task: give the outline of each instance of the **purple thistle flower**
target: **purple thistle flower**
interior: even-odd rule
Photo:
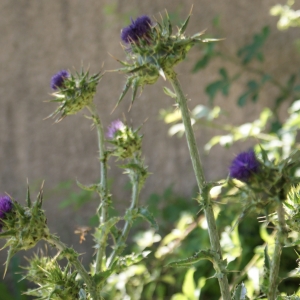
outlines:
[[[70,76],[69,72],[65,70],[62,70],[57,73],[51,78],[51,87],[53,90],[57,90],[57,89],[62,87],[64,86],[64,82],[66,78],[70,77]]]
[[[230,177],[237,179],[241,181],[246,182],[250,179],[251,176],[259,171],[260,167],[260,163],[257,159],[254,151],[251,148],[251,150],[243,152],[237,155],[234,160],[233,160],[229,169],[230,173]]]
[[[110,125],[109,127],[108,125],[108,129],[106,134],[107,138],[113,139],[114,138],[117,131],[122,130],[125,126],[122,121],[118,120],[113,121]]]
[[[0,232],[1,232],[3,224],[2,225],[1,219],[5,219],[5,214],[10,212],[12,210],[13,204],[9,196],[5,195],[1,196],[0,197]]]
[[[131,24],[127,27],[123,28],[121,34],[121,39],[126,43],[138,42],[139,39],[142,38],[148,34],[151,29],[152,24],[151,19],[146,15],[142,15],[144,16],[138,17],[135,21],[131,18]]]

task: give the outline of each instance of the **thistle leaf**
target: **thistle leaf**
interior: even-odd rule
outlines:
[[[155,219],[152,214],[148,211],[148,209],[144,207],[140,207],[138,210],[138,211],[137,215],[141,217],[150,223],[151,227],[155,229],[157,231],[159,228],[157,223]]]
[[[112,112],[113,112],[120,103],[124,97],[131,86],[132,82],[133,79],[130,77],[128,77],[127,81],[124,87],[123,88],[122,92],[117,103]]]
[[[177,261],[172,262],[168,264],[168,266],[173,267],[190,267],[190,266],[195,264],[201,260],[205,259],[210,261],[213,262],[216,260],[215,254],[210,250],[206,251],[207,250],[202,250],[200,251],[191,257]]]
[[[164,93],[174,99],[178,98],[177,97],[176,94],[172,92],[169,88],[165,87],[163,89]]]
[[[180,28],[178,33],[179,35],[179,36],[183,34],[185,31],[188,25],[191,15],[190,13],[187,18],[184,22]]]
[[[247,296],[247,290],[244,284],[245,283],[241,283],[241,284],[237,286],[235,290],[233,295],[232,300],[245,300],[250,299]]]
[[[131,107],[133,104],[134,100],[135,100],[138,88],[139,81],[138,79],[134,79],[132,85],[133,92],[131,102]]]
[[[78,186],[79,187],[84,190],[87,191],[97,191],[99,187],[98,184],[86,185],[81,184],[77,179],[76,182]]]
[[[27,196],[26,199],[27,205],[30,209],[31,205],[30,192],[28,183],[28,179],[27,182]]]

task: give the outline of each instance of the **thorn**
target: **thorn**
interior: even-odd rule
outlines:
[[[192,3],[191,9],[189,15],[192,15],[193,5]]]
[[[161,16],[161,20],[163,23],[163,18],[161,12],[159,12],[160,18]]]
[[[159,71],[159,73],[166,82],[166,77],[164,72],[162,68],[160,68]]]

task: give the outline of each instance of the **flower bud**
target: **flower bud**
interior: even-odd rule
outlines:
[[[108,129],[106,136],[109,138],[109,142],[115,146],[114,150],[113,150],[112,154],[122,159],[131,158],[135,155],[134,154],[141,151],[142,136],[138,134],[139,129],[135,130],[123,124],[120,120],[117,120],[112,122]]]
[[[28,259],[29,263],[29,266],[24,268],[28,271],[25,278],[33,282],[38,285],[38,288],[27,291],[25,294],[32,296],[39,297],[38,299],[49,299],[49,295],[56,295],[53,299],[57,299],[72,300],[80,299],[79,294],[82,284],[77,279],[77,272],[72,272],[72,271],[68,264],[64,269],[60,266],[55,258],[51,258],[43,255],[42,251],[40,256],[35,254],[31,259]]]
[[[12,201],[11,205],[7,198],[4,202],[3,197],[2,198],[2,210],[11,208],[11,211],[5,213],[5,218],[1,220],[4,224],[5,232],[0,233],[0,238],[3,237],[8,238],[3,248],[9,247],[7,260],[6,261],[6,270],[10,260],[14,254],[21,250],[27,250],[35,246],[40,240],[49,237],[49,231],[45,214],[41,207],[42,203],[42,190],[39,194],[36,201],[32,204],[28,190],[27,203],[26,207],[21,206],[17,201]]]
[[[69,74],[67,71],[63,70],[53,76],[51,80],[51,87],[56,91],[52,94],[55,99],[50,101],[59,103],[59,107],[50,115],[47,117],[55,117],[58,115],[60,115],[56,122],[58,122],[68,115],[75,114],[85,107],[91,104],[93,101],[94,96],[96,92],[96,87],[100,80],[102,76],[100,73],[90,76],[88,70],[85,74],[83,71],[74,75]]]
[[[266,214],[270,214],[275,211],[279,203],[288,201],[288,194],[293,187],[300,182],[299,178],[293,175],[293,173],[296,167],[300,165],[300,151],[297,151],[285,159],[279,162],[269,160],[267,153],[261,146],[261,159],[259,160],[253,150],[246,151],[241,153],[233,160],[229,169],[230,177],[245,183],[244,185],[236,184],[232,182],[238,188],[236,194],[231,194],[234,196],[239,198],[242,202],[245,208],[245,211],[254,209],[257,213],[261,213],[263,210]]]

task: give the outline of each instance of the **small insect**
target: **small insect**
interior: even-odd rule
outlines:
[[[80,245],[84,240],[85,242],[85,237],[89,230],[90,232],[91,228],[92,227],[84,226],[79,226],[74,232],[75,234],[79,234],[80,236],[80,241],[79,239]]]

